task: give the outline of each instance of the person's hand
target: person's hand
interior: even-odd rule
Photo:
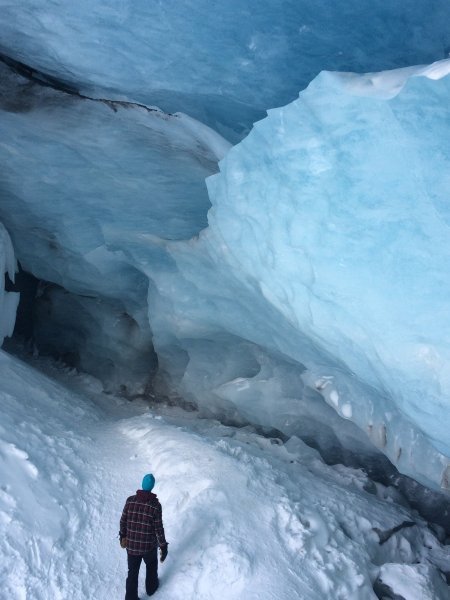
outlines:
[[[162,563],[166,559],[168,552],[168,544],[166,544],[160,547],[160,562]]]
[[[120,544],[122,548],[126,548],[127,546],[127,539],[126,537],[122,537],[120,540]]]

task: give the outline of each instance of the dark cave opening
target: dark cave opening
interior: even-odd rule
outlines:
[[[69,367],[94,376],[102,382],[105,392],[115,393],[129,398],[147,395],[152,389],[152,383],[157,367],[157,357],[152,344],[150,332],[144,330],[119,302],[95,296],[89,296],[71,293],[60,286],[37,278],[23,269],[20,264],[14,282],[5,274],[5,291],[21,293],[13,336],[4,340],[3,349],[13,354],[20,352],[51,357]]]
[[[20,293],[20,299],[17,311],[14,335],[22,337],[26,343],[32,343],[34,334],[34,308],[35,300],[40,280],[23,270],[19,262],[19,268],[16,274],[14,284],[6,272],[5,277],[5,290],[8,292],[16,292]]]

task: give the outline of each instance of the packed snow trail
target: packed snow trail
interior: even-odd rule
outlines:
[[[278,440],[261,437],[249,428],[237,429],[201,419],[177,409],[152,410],[142,401],[129,402],[103,394],[96,381],[53,368],[51,379],[0,351],[0,397],[2,416],[0,427],[0,598],[10,600],[123,599],[126,573],[126,556],[117,539],[119,518],[126,497],[138,489],[143,474],[152,470],[157,479],[155,490],[162,503],[170,556],[160,568],[161,586],[154,598],[210,600],[220,598],[226,600],[351,600],[375,599],[373,584],[381,572],[394,587],[407,568],[410,583],[408,600],[448,598],[448,589],[435,567],[450,571],[448,546],[442,546],[417,515],[394,503],[394,492],[381,486],[377,489],[360,470],[325,466],[317,454],[294,437],[284,446]],[[397,532],[381,547],[375,529],[388,530],[413,519],[418,525]],[[60,378],[71,390],[54,381]],[[141,598],[145,596],[141,574]]]

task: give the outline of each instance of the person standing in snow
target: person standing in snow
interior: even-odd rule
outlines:
[[[142,481],[142,489],[137,490],[136,494],[127,498],[120,521],[120,529],[119,534],[121,546],[127,549],[128,563],[128,574],[126,582],[126,591],[125,600],[139,600],[138,593],[138,579],[140,566],[143,559],[146,565],[146,576],[145,583],[147,596],[151,596],[157,589],[159,584],[158,575],[158,546],[160,550],[160,561],[164,562],[168,552],[168,544],[165,537],[162,519],[162,507],[156,495],[151,492],[155,484],[155,477],[151,474],[146,474]]]

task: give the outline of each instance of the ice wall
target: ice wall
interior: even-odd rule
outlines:
[[[196,397],[233,415],[233,408],[255,421],[275,423],[286,431],[300,408],[301,380],[308,390],[316,390],[343,419],[354,421],[400,470],[428,484],[449,489],[450,371],[450,254],[448,189],[450,184],[449,122],[450,60],[429,67],[362,76],[323,72],[291,105],[272,111],[220,164],[220,174],[207,180],[212,204],[208,227],[195,242],[171,244],[169,250],[176,269],[146,269],[151,279],[149,313],[160,363],[182,394]],[[286,375],[285,361],[295,361],[298,377]],[[247,345],[249,341],[270,352],[270,360]]]
[[[53,290],[40,299],[40,312],[48,318],[39,325],[39,339],[47,338],[46,347],[56,348],[55,332],[60,325],[59,354],[74,356],[75,362],[110,383],[120,381],[130,389],[132,382],[142,391],[156,365],[146,311],[148,279],[126,256],[126,248],[136,243],[147,249],[149,261],[157,239],[189,239],[206,226],[209,202],[204,179],[217,170],[217,163],[229,146],[223,138],[207,127],[180,113],[169,115],[155,108],[122,103],[92,101],[35,84],[0,63],[0,159],[5,167],[0,174],[0,217],[11,233],[22,267],[37,278],[60,286],[66,293]]]
[[[292,100],[322,69],[364,72],[430,62],[448,56],[450,41],[448,26],[450,7],[447,0],[404,0],[400,3],[383,0],[283,0],[233,0],[212,3],[208,0],[167,0],[160,2],[136,0],[83,0],[72,2],[41,0],[1,0],[0,51],[79,88],[107,97],[114,94],[158,106],[167,112],[182,111],[219,130],[233,141],[264,115],[265,108],[283,105]]]
[[[14,281],[14,277],[16,272],[17,266],[10,238],[4,226],[0,222],[0,348],[5,337],[12,335],[16,316],[16,312],[19,300],[19,294],[5,291],[5,277],[7,274],[11,281]]]
[[[328,448],[339,440],[356,452],[367,451],[368,439],[383,451],[400,470],[431,486],[448,488],[448,290],[447,133],[448,61],[427,69],[411,69],[365,76],[322,73],[294,103],[270,113],[221,163],[221,174],[208,180],[210,197],[205,193],[204,178],[214,172],[230,145],[213,130],[184,115],[107,99],[97,101],[40,87],[1,66],[0,158],[5,167],[0,174],[0,217],[9,229],[22,265],[37,277],[56,284],[41,300],[40,338],[93,373],[97,367],[105,377],[128,372],[141,381],[156,368],[152,343],[158,352],[158,389],[196,402],[205,412],[243,423],[248,421],[314,440],[322,436]]]

